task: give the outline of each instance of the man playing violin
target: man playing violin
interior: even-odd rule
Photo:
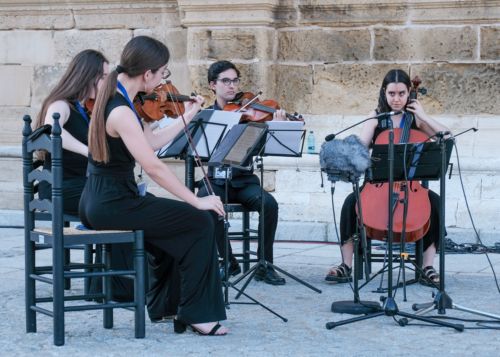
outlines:
[[[219,61],[212,64],[208,70],[208,79],[209,85],[216,95],[216,102],[208,109],[222,110],[226,104],[233,100],[239,91],[240,73],[234,64],[228,61]],[[259,179],[252,170],[248,171],[232,168],[228,184],[228,197],[229,203],[239,203],[251,210],[260,211],[262,201],[260,183]],[[272,195],[265,191],[263,195],[264,203],[264,252],[265,260],[271,263],[273,262],[273,247],[278,221],[278,204]],[[273,285],[283,285],[286,281],[270,266],[258,268],[254,279]],[[210,167],[208,173],[215,194],[221,197],[225,197],[225,172],[219,172]],[[225,257],[224,223],[216,219],[216,240],[220,256]],[[228,254],[230,262],[228,274],[234,276],[240,273],[241,269],[229,246]],[[285,120],[286,114],[284,110],[278,109],[273,114],[273,120]],[[208,196],[207,189],[203,187],[198,191],[198,196]],[[224,271],[221,267],[221,275],[224,279]]]

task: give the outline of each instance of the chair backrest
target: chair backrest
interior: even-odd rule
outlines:
[[[25,229],[30,232],[35,226],[35,212],[45,212],[51,215],[52,227],[53,234],[62,237],[64,221],[63,214],[62,181],[63,181],[61,128],[59,124],[60,113],[54,113],[53,118],[54,122],[53,126],[45,125],[33,131],[31,128],[31,118],[28,114],[23,117],[24,123],[22,148],[23,170],[24,202],[24,207]],[[52,192],[51,199],[40,199],[35,193],[35,186],[43,180],[52,186]],[[34,165],[34,157],[36,152],[42,150],[51,155],[52,163],[50,169],[38,165]]]

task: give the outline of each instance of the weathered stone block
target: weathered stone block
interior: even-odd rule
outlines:
[[[316,114],[312,107],[313,81],[315,66],[301,66],[280,64],[272,66],[269,70],[272,75],[268,79],[268,83],[273,86],[272,94],[275,93],[275,99],[279,102],[280,106],[289,112],[308,113]]]
[[[300,14],[301,24],[307,25],[330,26],[346,27],[349,26],[367,26],[378,23],[395,24],[404,24],[409,15],[409,13],[406,2],[396,1],[392,0],[383,2],[370,0],[366,1],[342,1],[344,0],[334,2],[326,0],[310,0],[308,1],[301,1],[298,7]]]
[[[29,66],[13,65],[0,65],[0,106],[30,106],[30,88],[33,72],[33,68]]]
[[[188,51],[188,58],[217,60],[226,59],[231,60],[238,59],[249,60],[257,58],[261,60],[268,59],[272,53],[273,41],[272,30],[268,29],[257,29],[230,28],[226,29],[194,30],[189,31],[188,41],[192,44]]]
[[[32,110],[30,107],[13,107],[9,106],[5,107],[0,106],[1,129],[0,132],[0,145],[15,146],[21,146],[22,138],[22,129],[24,125],[24,121],[22,119],[25,114],[30,114],[31,116]],[[32,120],[35,121],[35,116],[32,116]],[[0,170],[1,173],[2,171],[5,176],[5,171]]]
[[[468,25],[464,27],[446,27],[390,29],[388,28],[374,28],[375,41],[373,53],[374,59],[378,61],[456,61],[473,60],[475,57],[475,50],[477,46],[477,31]]]
[[[180,21],[177,10],[176,4],[165,5],[160,3],[148,2],[136,2],[131,4],[118,4],[113,6],[109,4],[78,9],[74,11],[75,27],[79,29],[126,29],[149,28],[156,25],[164,28],[180,26]]]
[[[125,45],[132,37],[132,31],[124,29],[125,30],[106,30],[84,31],[77,30],[61,31],[55,32],[54,36],[54,40],[56,44],[55,49],[59,63],[69,63],[74,56],[81,51],[89,48],[101,51],[108,59],[112,63],[118,63],[122,51]]]
[[[415,24],[434,24],[438,25],[449,24],[471,24],[480,22],[483,23],[497,23],[500,16],[500,7],[497,0],[475,0],[471,1],[442,0],[438,1],[413,1],[407,4],[410,10],[408,20]]]
[[[61,64],[54,66],[38,66],[34,68],[33,81],[31,102],[31,106],[34,110],[34,113],[37,113],[40,109],[43,101],[59,81],[61,78],[67,67]]]
[[[497,27],[482,27],[480,30],[481,41],[480,58],[482,60],[489,60],[498,61],[500,58],[500,27],[496,26]]]
[[[384,64],[371,65],[363,64],[334,64],[336,65],[314,66],[314,70],[313,89],[311,99],[311,112],[315,114],[322,114],[337,113],[352,114],[369,113],[376,108],[378,100],[378,94],[384,75],[391,69],[399,66]]]
[[[332,30],[316,30],[282,31],[278,32],[278,59],[284,61],[319,62],[366,61],[370,59],[370,47],[371,37],[369,29],[336,31]]]
[[[53,63],[56,57],[55,52],[55,48],[53,35],[51,31],[32,31],[15,30],[11,31],[0,31],[0,63],[17,64],[44,64]]]
[[[422,85],[426,87],[428,91],[425,97],[426,103],[426,109],[430,113],[479,114],[500,114],[500,101],[494,99],[493,93],[500,93],[500,82],[499,78],[500,68],[500,64],[496,63],[492,64],[484,64],[480,63],[470,64],[446,64],[438,63],[436,64],[430,64],[412,65],[411,76],[417,75],[423,80]]]
[[[0,11],[0,30],[23,29],[31,30],[68,29],[74,27],[74,20],[70,9],[37,9],[27,5],[24,9],[19,8],[13,9],[6,8],[5,10]]]

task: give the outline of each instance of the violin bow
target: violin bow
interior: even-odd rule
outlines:
[[[208,180],[208,175],[202,163],[201,158],[197,150],[192,137],[188,129],[188,126],[185,119],[183,114],[180,111],[176,105],[174,105],[175,110],[177,115],[181,118],[183,125],[183,131],[185,136],[192,151],[193,151],[196,164],[201,168],[203,175],[203,183],[205,188],[210,195],[215,195],[214,191],[209,179]],[[167,89],[168,96],[172,96],[174,94]],[[183,103],[180,104],[184,105]]]

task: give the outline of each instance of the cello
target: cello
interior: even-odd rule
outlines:
[[[429,231],[430,223],[431,206],[428,194],[428,189],[423,187],[418,181],[400,181],[394,183],[392,188],[388,188],[388,182],[380,183],[366,183],[360,195],[361,204],[363,208],[363,219],[367,236],[373,239],[384,240],[388,235],[388,194],[388,190],[392,189],[393,194],[393,236],[395,242],[399,242],[404,231],[406,242],[413,242],[422,238]],[[399,144],[423,142],[428,141],[428,136],[419,130],[411,129],[411,124],[415,119],[412,113],[405,112],[403,128],[394,128],[394,142]],[[416,99],[420,79],[416,76],[412,81],[413,86],[410,90],[409,101]],[[389,130],[385,130],[376,137],[375,144],[389,144]],[[405,213],[405,199],[407,204]]]

